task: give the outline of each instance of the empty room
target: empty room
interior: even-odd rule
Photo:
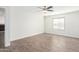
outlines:
[[[6,6],[4,7],[0,7],[0,52],[79,52],[79,6]]]

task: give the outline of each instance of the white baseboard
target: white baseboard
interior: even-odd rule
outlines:
[[[33,36],[44,33],[42,32],[38,33],[35,33],[30,35],[26,35],[18,37],[10,41],[20,40],[18,39],[20,39]]]
[[[50,34],[60,35],[69,37],[78,38],[79,38],[79,36],[77,35],[68,34],[56,33],[51,33],[47,32]]]

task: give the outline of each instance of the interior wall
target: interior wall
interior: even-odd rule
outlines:
[[[39,12],[38,11],[40,10],[35,9],[37,8],[32,6],[22,7],[24,6],[21,7],[17,6],[19,7],[15,6],[17,7],[10,7],[10,37],[11,41],[18,39],[19,39],[30,36],[42,33],[44,32],[44,24],[43,15]]]
[[[9,13],[9,7],[1,7],[5,9],[5,14],[4,15],[5,19],[4,17],[5,29],[5,47],[10,46],[10,20],[9,16],[10,18]]]
[[[4,17],[5,12],[5,8],[0,8],[0,24],[5,24]]]
[[[56,15],[50,16],[45,16],[45,33],[50,33],[55,34],[68,36],[72,37],[76,37],[79,38],[79,26],[78,28],[79,24],[79,11],[75,11],[75,12],[68,13]],[[53,18],[59,18],[60,17],[64,17],[65,19],[65,30],[54,30],[53,27]]]
[[[5,24],[4,21],[5,23],[4,19],[4,16],[0,16],[0,24]]]

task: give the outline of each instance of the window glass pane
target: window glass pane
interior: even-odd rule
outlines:
[[[64,18],[56,18],[58,19],[54,19],[53,22],[53,28],[55,29],[59,29],[64,30]]]

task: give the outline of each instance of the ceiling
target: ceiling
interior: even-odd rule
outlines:
[[[48,12],[44,15],[53,15],[65,13],[76,11],[78,11],[79,10],[79,6],[54,6],[53,9],[55,11],[51,12]]]
[[[22,6],[18,7],[16,7],[16,10],[18,8],[19,11],[19,9],[23,11],[23,10],[26,11],[28,12],[26,13],[33,13],[31,12],[36,13],[43,13],[44,15],[53,15],[65,13],[76,11],[78,11],[79,10],[79,6],[54,6],[53,9],[55,11],[51,12],[44,13],[46,14],[44,14],[41,9],[37,7],[40,7],[38,6],[23,6],[25,7]]]

